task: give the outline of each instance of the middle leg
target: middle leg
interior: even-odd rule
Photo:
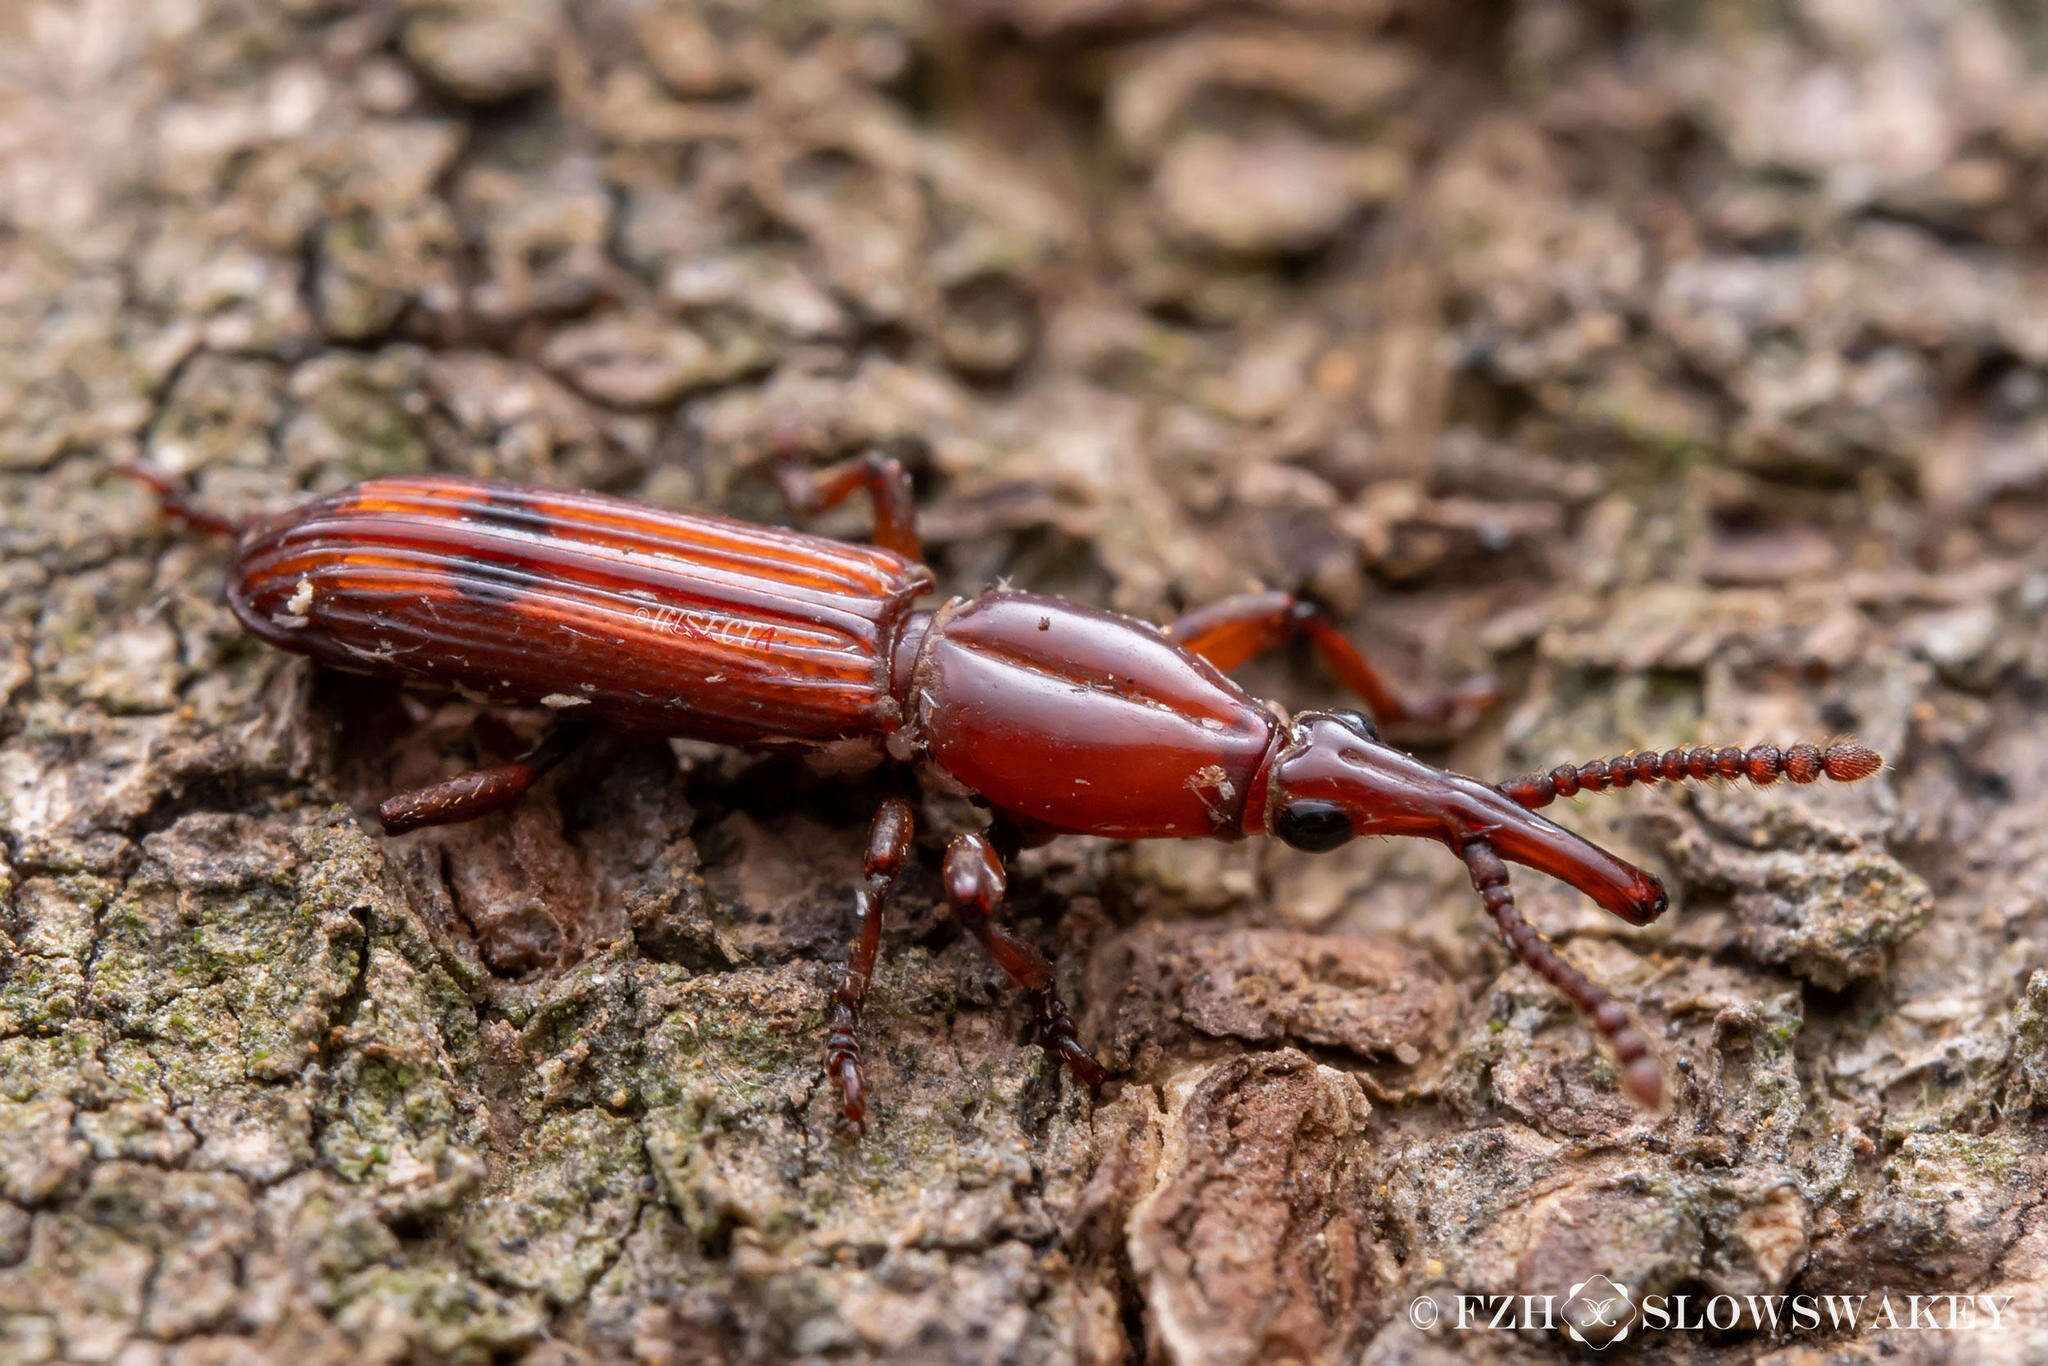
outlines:
[[[1017,987],[1022,988],[1033,1011],[1037,1042],[1062,1062],[1071,1075],[1092,1090],[1100,1087],[1108,1074],[1082,1045],[1068,1011],[1056,994],[1051,965],[1037,950],[992,921],[1007,888],[1003,863],[985,834],[971,833],[958,836],[949,844],[942,866],[942,884],[955,914]]]
[[[1454,690],[1437,693],[1412,693],[1398,687],[1363,654],[1313,602],[1282,591],[1239,594],[1187,612],[1164,628],[1166,635],[1225,672],[1297,638],[1307,638],[1323,661],[1344,685],[1363,699],[1378,722],[1435,731],[1460,731],[1499,696],[1498,682],[1489,677],[1476,678]]]
[[[914,817],[909,803],[899,796],[885,799],[871,825],[864,861],[863,882],[856,892],[856,934],[828,1015],[826,1066],[841,1094],[840,1129],[861,1132],[865,1130],[866,1098],[858,1031],[879,952],[883,914],[911,845]]]

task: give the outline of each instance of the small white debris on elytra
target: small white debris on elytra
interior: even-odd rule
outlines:
[[[314,601],[314,589],[309,576],[301,575],[291,596],[284,605],[284,611],[271,614],[273,622],[283,628],[297,630],[309,624],[308,610]]]
[[[590,705],[590,698],[558,693],[552,693],[539,698],[540,704],[551,709],[563,709],[586,705]]]

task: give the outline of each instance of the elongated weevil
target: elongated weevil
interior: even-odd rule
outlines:
[[[944,853],[941,884],[954,913],[1027,997],[1040,1043],[1091,1089],[1106,1075],[1080,1041],[1043,955],[996,923],[1006,879],[1000,852],[1063,834],[1232,840],[1267,833],[1298,849],[1324,852],[1362,835],[1427,836],[1456,851],[1511,950],[1586,1013],[1620,1064],[1623,1089],[1646,1108],[1661,1104],[1662,1071],[1626,1010],[1558,953],[1517,911],[1504,859],[1559,877],[1633,925],[1649,924],[1668,906],[1658,879],[1532,812],[1557,797],[1651,782],[1860,780],[1881,768],[1880,756],[1861,745],[1677,749],[1567,765],[1495,786],[1433,767],[1388,744],[1367,714],[1347,709],[1292,715],[1246,694],[1223,671],[1300,636],[1383,723],[1456,728],[1493,699],[1489,682],[1430,697],[1399,690],[1313,606],[1285,592],[1246,593],[1189,613],[1164,628],[1060,600],[1001,588],[919,609],[934,580],[922,561],[907,476],[895,460],[871,453],[821,471],[786,461],[777,473],[799,512],[824,511],[865,487],[877,511],[873,546],[594,496],[435,476],[378,478],[244,525],[192,504],[158,471],[125,466],[186,523],[237,539],[227,601],[250,633],[334,667],[558,709],[563,719],[520,758],[386,799],[378,813],[387,833],[467,820],[510,805],[598,725],[740,745],[818,746],[871,739],[893,760],[974,794],[994,818],[988,831],[958,835]],[[840,1092],[843,1125],[861,1129],[867,1109],[858,1027],[876,964],[884,909],[912,844],[912,806],[890,796],[871,823],[848,961],[827,1013],[826,1066]]]

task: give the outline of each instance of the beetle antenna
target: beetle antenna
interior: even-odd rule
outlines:
[[[1824,777],[1837,782],[1854,782],[1875,774],[1885,763],[1877,752],[1855,743],[1837,742],[1824,748],[1804,742],[1784,750],[1762,743],[1746,750],[1736,747],[1699,747],[1637,753],[1577,765],[1565,764],[1545,772],[1536,772],[1498,785],[1498,790],[1524,808],[1538,809],[1558,798],[1638,784],[1747,779],[1758,786],[1770,786],[1782,776],[1798,784],[1810,784]]]
[[[1663,1074],[1627,1010],[1604,989],[1562,957],[1546,938],[1521,915],[1510,887],[1507,868],[1490,843],[1483,839],[1472,839],[1459,849],[1485,908],[1497,924],[1504,939],[1516,956],[1572,1001],[1602,1035],[1622,1071],[1622,1088],[1644,1109],[1655,1110],[1662,1104]]]
[[[165,514],[197,530],[211,534],[233,537],[240,535],[245,528],[242,523],[198,504],[163,471],[142,462],[120,462],[111,467],[113,473],[145,485],[155,493]]]

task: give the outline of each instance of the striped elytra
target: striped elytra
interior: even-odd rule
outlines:
[[[667,511],[597,495],[529,489],[454,478],[402,477],[372,480],[302,505],[247,532],[228,591],[232,609],[254,635],[337,667],[462,689],[500,701],[550,704],[571,715],[669,734],[735,743],[789,738],[813,743],[886,732],[900,722],[888,685],[888,648],[913,599],[931,587],[930,571],[885,550],[714,516]]]

